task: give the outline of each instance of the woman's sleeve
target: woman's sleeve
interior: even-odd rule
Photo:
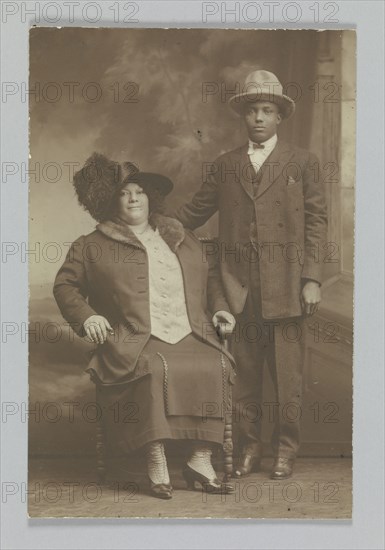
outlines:
[[[96,315],[96,313],[89,305],[87,301],[88,293],[88,289],[87,278],[83,255],[84,239],[84,235],[72,243],[70,248],[63,263],[56,276],[53,288],[54,297],[63,316],[78,336],[84,336],[83,322],[92,315]]]

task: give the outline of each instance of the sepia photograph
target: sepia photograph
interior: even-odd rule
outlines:
[[[352,519],[353,327],[355,186],[356,172],[356,30],[307,30],[38,27],[29,30],[29,165],[29,240],[27,258],[29,273],[28,384],[28,514],[30,518],[197,518],[345,520]]]

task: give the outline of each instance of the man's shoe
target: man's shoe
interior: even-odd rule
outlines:
[[[292,473],[293,473],[294,459],[285,458],[281,457],[275,458],[270,478],[273,479],[285,479],[291,477]]]
[[[234,472],[234,477],[237,478],[245,477],[246,476],[253,472],[259,472],[261,465],[261,458],[259,454],[258,455],[259,447],[251,444],[244,447],[237,467]]]

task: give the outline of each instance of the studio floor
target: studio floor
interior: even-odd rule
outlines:
[[[173,498],[168,501],[159,500],[149,495],[148,484],[144,471],[144,464],[120,464],[110,468],[108,480],[103,486],[96,482],[94,461],[91,457],[75,458],[34,458],[29,460],[29,500],[28,513],[31,518],[57,518],[61,517],[94,518],[135,518],[139,517],[156,518],[161,517],[180,518],[261,518],[316,519],[350,519],[352,514],[352,460],[347,458],[302,458],[297,460],[293,477],[283,481],[275,481],[268,479],[272,460],[267,458],[262,463],[262,471],[241,480],[231,480],[235,490],[231,495],[206,495],[200,490],[188,491],[182,477],[180,465],[174,464],[169,465],[170,475],[174,489]]]

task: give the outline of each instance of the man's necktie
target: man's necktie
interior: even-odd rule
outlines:
[[[264,144],[256,143],[253,142],[253,148],[254,150],[259,149],[264,149],[265,147],[265,145]]]

